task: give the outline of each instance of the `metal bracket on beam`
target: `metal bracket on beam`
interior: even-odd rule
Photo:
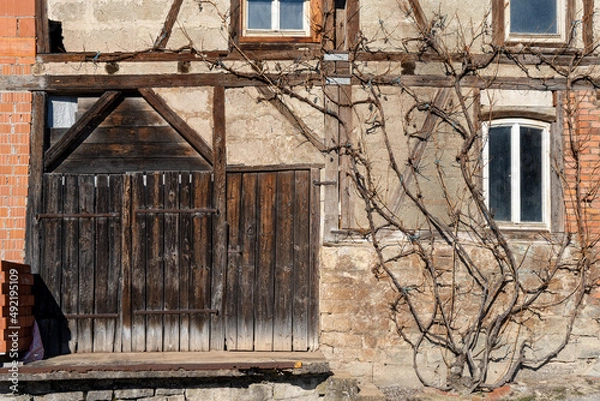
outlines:
[[[328,53],[324,54],[323,59],[325,61],[349,61],[349,58],[348,53]]]
[[[326,77],[326,84],[329,85],[350,85],[351,83],[351,78],[349,77]]]
[[[318,186],[337,185],[337,181],[321,181],[313,180],[312,184]]]

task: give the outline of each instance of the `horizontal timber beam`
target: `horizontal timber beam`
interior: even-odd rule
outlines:
[[[196,74],[100,75],[31,76],[0,76],[0,90],[15,91],[15,90],[44,91],[54,93],[88,93],[112,90],[135,90],[146,87],[158,88],[171,87],[188,87],[211,86],[235,87],[258,86],[266,85],[266,79],[283,85],[322,84],[322,77],[317,74],[266,75],[262,77],[258,75],[249,75],[242,77],[228,73],[202,73]],[[501,77],[493,76],[467,76],[461,80],[461,86],[483,89],[544,90],[565,90],[569,84],[566,78]],[[363,76],[363,81],[373,84],[394,86],[400,84],[409,87],[455,87],[455,81],[450,77],[443,75],[379,75],[377,76]],[[593,79],[589,77],[571,81],[570,88],[575,90],[600,88],[600,78]],[[359,84],[358,79],[352,78],[352,84]]]

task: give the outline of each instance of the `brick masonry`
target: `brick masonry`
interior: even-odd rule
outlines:
[[[31,94],[27,92],[0,92],[0,259],[20,262],[24,260],[26,202],[27,196],[31,110]],[[0,5],[0,75],[15,75],[30,74],[35,58],[35,0],[1,0]]]

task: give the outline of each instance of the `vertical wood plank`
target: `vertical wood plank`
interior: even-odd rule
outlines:
[[[241,289],[239,285],[240,281],[241,250],[240,245],[240,204],[242,189],[242,174],[236,173],[230,173],[227,177],[227,222],[229,230],[228,241],[228,259],[226,275],[226,295],[225,328],[228,350],[238,350],[238,326],[237,321],[239,314],[238,310],[240,303],[239,299]]]
[[[254,293],[256,253],[257,225],[256,221],[257,213],[256,209],[257,173],[244,173],[242,181],[241,208],[239,240],[241,249],[241,259],[239,265],[239,285],[237,339],[237,350],[244,350],[249,351],[253,350],[254,342]]]
[[[258,173],[258,210],[257,269],[255,291],[255,351],[273,351],[273,317],[275,300],[274,295],[275,245],[276,232],[275,217],[276,184],[276,173]]]
[[[212,315],[211,324],[210,346],[211,350],[224,350],[225,335],[223,322],[224,298],[223,289],[226,285],[226,278],[225,273],[227,266],[227,214],[226,205],[227,201],[226,182],[226,168],[227,164],[226,145],[225,91],[223,86],[215,86],[213,92],[213,155],[214,162],[213,166],[214,176],[214,207],[220,212],[214,219],[214,228],[213,245],[214,255],[211,276],[211,308],[220,310],[221,313]]]
[[[319,321],[319,269],[318,271],[320,240],[321,236],[320,229],[320,190],[318,186],[311,183],[319,180],[320,174],[320,170],[315,168],[311,170],[310,199],[310,240],[310,277],[309,275],[310,284],[309,288],[310,292],[310,298],[308,322],[308,340],[309,350],[313,351],[318,349]]]
[[[211,302],[210,285],[212,260],[211,255],[212,233],[212,218],[209,214],[193,216],[192,255],[190,284],[190,309],[210,309]],[[211,315],[202,313],[190,314],[190,351],[208,351],[210,347],[210,327]],[[211,174],[207,172],[195,172],[192,179],[193,208],[210,208],[212,201],[212,185]]]
[[[125,254],[122,247],[121,235],[122,229],[121,225],[124,218],[122,214],[124,198],[124,194],[123,175],[111,175],[108,182],[109,188],[109,211],[113,213],[118,213],[122,215],[118,218],[110,219],[108,223],[109,240],[108,263],[108,288],[106,292],[107,299],[106,310],[107,313],[122,313],[123,307],[121,304],[122,295],[122,288],[120,284],[123,280],[122,271],[122,260],[121,256]],[[114,342],[113,346],[107,345],[105,348],[114,352],[120,352],[122,348],[121,337],[121,331],[122,329],[118,323],[119,319],[107,319],[106,324],[107,342],[112,338]]]
[[[163,261],[164,253],[163,243],[164,227],[164,214],[150,214],[148,218],[148,238],[147,236],[148,247],[146,269],[146,310],[151,311],[160,311],[164,309],[163,289],[164,283],[164,269]],[[151,314],[146,316],[146,351],[151,352],[157,352],[162,350],[163,340],[163,316],[159,314]],[[163,173],[149,173],[147,176],[147,185],[146,190],[148,207],[152,209],[160,209],[164,208],[162,193],[163,183]]]
[[[62,272],[62,253],[64,249],[62,239],[62,220],[56,219],[46,219],[41,221],[41,230],[43,234],[41,243],[40,262],[40,273],[42,281],[42,288],[36,295],[36,305],[39,309],[37,314],[41,317],[38,321],[46,354],[50,356],[61,354],[63,341],[66,344],[64,348],[68,348],[68,338],[63,339],[63,335],[69,334],[67,328],[62,329],[61,325],[67,323],[61,320],[62,313],[60,306],[62,302],[61,292]],[[58,175],[47,174],[42,177],[44,192],[42,209],[43,213],[54,214],[61,213],[64,205],[63,196],[62,176]]]
[[[594,0],[583,0],[583,8],[582,29],[582,33],[585,50],[589,51],[593,50],[594,42],[595,41],[594,34]],[[571,19],[567,20],[571,22]]]
[[[132,222],[131,227],[131,255],[131,307],[132,313],[131,322],[131,351],[138,352],[146,351],[146,340],[145,319],[143,315],[137,315],[133,312],[146,310],[146,239],[149,234],[146,225],[149,217],[137,213],[138,210],[145,208],[145,195],[146,189],[144,181],[145,179],[145,174],[135,174],[131,176],[132,183],[131,188],[132,192],[131,201],[131,218]]]
[[[192,252],[193,235],[196,230],[193,230],[193,223],[194,217],[189,214],[181,214],[179,221],[179,263],[180,279],[179,302],[180,308],[185,309],[191,309],[190,303],[192,290],[191,269],[193,265]],[[190,209],[194,208],[192,194],[192,173],[181,173],[181,179],[179,205],[180,209]],[[190,351],[190,321],[193,317],[186,314],[180,315],[179,334],[179,343],[180,351],[185,352]]]
[[[323,237],[325,241],[334,241],[336,238],[334,231],[339,228],[339,208],[338,204],[339,194],[339,185],[338,181],[339,175],[339,157],[335,153],[331,156],[325,158],[325,167],[322,180],[336,182],[336,185],[327,185],[322,187],[324,202],[324,228]],[[327,135],[324,139],[326,146],[331,147],[339,146],[339,124],[337,119],[329,116],[325,116],[324,131]],[[339,96],[338,87],[333,85],[329,85],[324,87],[325,95],[325,107],[337,113]]]
[[[493,45],[498,46],[503,46],[505,37],[505,15],[504,0],[492,0],[492,41]]]
[[[77,219],[67,218],[63,225],[63,245],[64,249],[63,260],[63,271],[61,287],[62,300],[61,305],[62,310],[65,315],[78,313],[79,295],[79,267],[78,263],[79,251],[78,247],[79,241],[79,224]],[[78,181],[77,176],[71,175],[66,175],[64,184],[65,196],[64,212],[67,214],[74,214],[78,213]],[[73,353],[77,352],[78,332],[77,320],[72,319],[68,321],[67,332],[62,332],[62,353]],[[68,339],[66,343],[63,340]]]
[[[277,174],[277,221],[276,260],[275,287],[274,334],[274,351],[290,351],[292,338],[292,295],[294,291],[293,284],[293,221],[294,171],[284,171]]]
[[[133,178],[130,174],[123,176],[122,204],[120,206],[121,216],[121,240],[120,242],[122,251],[121,264],[122,268],[121,275],[121,285],[120,314],[116,336],[120,337],[121,349],[122,352],[132,352],[132,273],[133,245],[138,242],[134,240],[134,233],[138,234],[138,223],[132,213],[132,205],[135,192],[132,184]]]
[[[108,295],[110,287],[114,287],[115,282],[109,282],[110,257],[111,247],[108,243],[112,240],[109,231],[109,222],[107,217],[99,217],[95,219],[95,254],[94,289],[95,293],[94,300],[94,313],[108,313],[109,297]],[[113,352],[113,347],[114,339],[108,331],[107,325],[111,319],[95,318],[93,325],[93,352]],[[110,210],[110,196],[109,179],[107,175],[97,175],[96,198],[96,213],[108,213]],[[120,241],[120,236],[116,238]]]
[[[79,235],[78,240],[79,244],[78,255],[78,314],[92,314],[94,310],[95,267],[94,263],[95,245],[95,229],[93,219],[87,218],[79,218]],[[78,213],[83,214],[91,214],[95,213],[95,177],[92,175],[77,175],[79,198],[79,208]],[[77,352],[91,352],[93,349],[93,341],[92,318],[82,318],[77,320],[78,343],[77,348]]]
[[[179,239],[177,234],[179,233],[179,214],[165,213],[164,218],[163,236],[164,244],[164,269],[163,273],[164,277],[164,309],[168,311],[179,310],[179,297],[181,276],[179,262]],[[179,315],[166,315],[163,317],[164,323],[164,328],[163,351],[179,351]],[[165,209],[179,209],[179,173],[173,172],[164,173],[165,183],[163,189],[164,205]]]
[[[306,170],[295,171],[294,200],[293,231],[293,250],[294,254],[293,261],[293,310],[292,314],[293,324],[293,351],[307,351],[309,347],[308,344],[308,328],[310,285],[310,240],[309,236],[310,232],[310,219],[307,218],[310,211],[309,193],[310,177],[310,172]]]
[[[340,170],[338,175],[340,206],[340,220],[341,228],[351,228],[355,227],[355,221],[353,189],[353,183],[350,174],[352,170],[352,164],[351,157],[345,153],[340,156]],[[353,109],[348,106],[352,104],[352,88],[348,85],[339,87],[339,96],[340,104],[338,113],[341,119],[346,124],[339,124],[339,140],[343,147],[349,146],[354,146],[355,141],[351,130],[345,128],[353,126]]]

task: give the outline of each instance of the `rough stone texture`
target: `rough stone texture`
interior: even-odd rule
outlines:
[[[60,393],[47,394],[42,396],[35,396],[34,399],[36,401],[80,401],[84,400],[84,392],[62,392]]]
[[[88,401],[101,401],[112,400],[113,398],[113,391],[111,390],[93,390],[87,392],[85,400]]]
[[[123,389],[119,390],[115,390],[114,394],[116,398],[121,399],[133,399],[152,396],[154,395],[154,390],[150,389]]]
[[[185,394],[185,390],[183,389],[173,389],[161,388],[157,388],[155,392],[156,395],[165,395],[169,396],[174,395],[181,395]]]

